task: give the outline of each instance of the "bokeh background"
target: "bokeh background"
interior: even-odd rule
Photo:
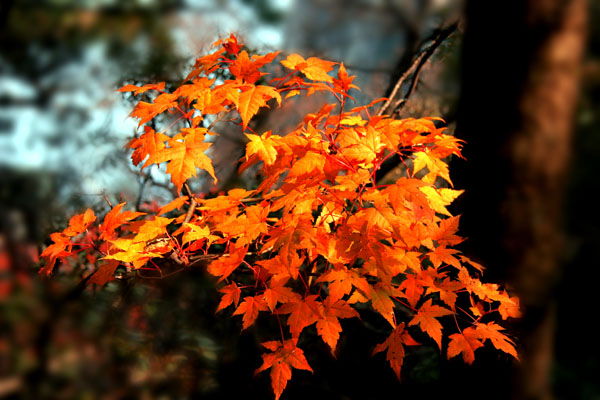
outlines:
[[[488,279],[507,283],[521,293],[528,308],[524,320],[513,327],[525,356],[521,365],[483,351],[472,367],[443,359],[434,347],[408,354],[400,384],[382,356],[369,357],[373,347],[387,336],[378,319],[346,322],[336,361],[318,340],[304,346],[315,374],[295,371],[283,398],[378,399],[395,395],[424,398],[440,394],[470,398],[600,399],[600,352],[595,326],[596,285],[600,277],[596,252],[600,237],[600,223],[595,207],[600,157],[600,5],[594,0],[495,2],[440,0],[7,0],[0,1],[0,398],[122,399],[120,398],[271,398],[269,374],[252,375],[261,362],[259,343],[265,335],[256,327],[240,334],[241,322],[225,313],[214,314],[218,300],[213,281],[201,270],[187,271],[162,280],[115,280],[99,291],[79,284],[81,271],[62,271],[49,280],[38,278],[39,257],[51,232],[61,229],[70,215],[87,207],[106,209],[106,198],[146,207],[171,201],[173,194],[159,168],[146,176],[133,167],[123,146],[136,132],[137,122],[128,118],[134,100],[114,91],[125,83],[180,82],[197,56],[207,51],[216,39],[235,33],[251,50],[261,53],[278,50],[343,62],[361,90],[355,94],[358,104],[389,95],[395,83],[442,28],[455,27],[402,90],[406,99],[396,113],[399,117],[440,116],[466,143],[467,161],[453,160],[455,186],[468,189],[453,211],[463,216],[462,234],[470,238],[463,249],[488,267]],[[245,142],[224,128],[213,153],[222,186],[210,189],[199,179],[194,190],[211,192],[248,184],[232,173]],[[318,99],[260,117],[281,134],[304,112],[318,109]]]

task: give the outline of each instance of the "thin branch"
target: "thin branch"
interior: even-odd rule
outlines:
[[[209,131],[219,122],[228,114],[233,110],[231,109],[226,111],[225,111],[218,114],[216,119],[211,123],[209,125],[207,128],[208,132]]]
[[[391,113],[393,113],[397,107],[405,103],[413,92],[418,80],[421,70],[426,63],[443,42],[446,39],[458,28],[458,20],[447,27],[440,30],[434,36],[430,45],[421,51],[409,67],[400,77],[396,83],[387,101],[381,106],[376,115],[380,116],[389,109],[391,104],[394,103],[394,107],[391,108]],[[406,80],[414,71],[413,79],[411,86],[407,94],[403,96],[398,100],[394,100]]]
[[[140,184],[139,194],[138,195],[135,206],[135,209],[139,209],[142,201],[144,191],[146,184],[149,180],[151,180],[150,172],[147,173],[149,174],[144,175],[140,173],[142,177]]]
[[[113,205],[108,196],[105,191],[104,193],[103,191],[103,195],[105,200],[109,206],[111,210],[113,209]]]
[[[187,183],[185,183],[184,186],[188,195],[191,199],[191,203],[184,220],[183,224],[188,223],[191,219],[197,205],[197,203],[192,192]]]
[[[413,71],[419,63],[426,53],[422,52],[406,71],[402,75],[396,83],[390,96],[386,101],[380,108],[376,114],[376,116],[380,116],[386,111],[399,90],[402,85],[407,78]]]

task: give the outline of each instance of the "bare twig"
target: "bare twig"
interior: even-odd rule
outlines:
[[[104,193],[103,191],[103,194],[104,198],[108,205],[109,205],[110,209],[113,209],[113,205],[108,196],[105,191]]]
[[[209,131],[219,122],[228,114],[231,112],[231,108],[230,110],[223,112],[222,112],[218,114],[216,119],[211,123],[209,125],[207,128],[208,132]]]
[[[185,183],[184,186],[188,195],[191,200],[191,203],[183,223],[189,223],[195,210],[197,203],[192,192],[187,183]]]
[[[400,77],[396,83],[387,101],[381,106],[376,115],[379,116],[384,114],[389,108],[392,114],[396,109],[396,107],[402,106],[408,99],[413,92],[419,78],[420,73],[424,65],[442,43],[446,39],[458,28],[458,20],[447,27],[440,30],[430,39],[432,43],[420,52],[410,66]],[[404,83],[413,72],[414,73],[412,82],[408,92],[398,100],[395,99]],[[390,109],[391,104],[395,105]]]

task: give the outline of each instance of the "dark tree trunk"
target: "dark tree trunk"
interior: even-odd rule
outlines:
[[[515,399],[552,399],[550,372],[554,353],[555,295],[563,251],[563,200],[570,154],[573,118],[578,92],[578,73],[585,40],[587,7],[586,0],[538,0],[491,2],[472,0],[467,3],[463,58],[462,90],[456,134],[467,142],[464,153],[468,161],[455,162],[453,178],[457,187],[466,190],[460,203],[462,233],[469,238],[465,251],[488,266],[488,279],[509,281],[520,298],[524,314],[517,327],[521,356],[515,383]]]

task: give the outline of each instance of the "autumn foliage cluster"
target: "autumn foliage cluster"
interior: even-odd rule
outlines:
[[[457,235],[459,216],[452,216],[446,207],[463,192],[453,189],[446,160],[451,156],[461,156],[461,142],[437,126],[433,118],[396,120],[372,111],[381,99],[369,105],[348,109],[349,91],[356,88],[343,64],[292,54],[283,59],[278,52],[250,56],[233,35],[214,44],[216,51],[198,59],[183,84],[171,92],[165,91],[165,83],[123,86],[120,92],[155,94],[151,102],[140,101],[131,113],[145,130],[129,142],[133,164],[142,168],[162,163],[181,196],[151,214],[131,210],[122,202],[99,219],[91,209],[70,219],[67,229],[51,234],[52,244],[44,250],[41,273],[49,276],[58,265],[76,263],[87,271],[87,283],[103,286],[117,273],[129,273],[136,270],[161,275],[166,268],[206,266],[208,273],[218,278],[218,290],[222,295],[217,312],[231,307],[233,316],[241,316],[243,329],[250,328],[261,314],[270,315],[281,329],[277,337],[265,338],[263,362],[255,372],[269,370],[276,399],[280,397],[295,369],[312,370],[299,345],[313,323],[320,338],[334,352],[343,329],[340,320],[371,312],[379,313],[383,324],[389,324],[389,338],[373,349],[373,354],[383,352],[399,379],[406,346],[417,346],[416,333],[450,357],[461,355],[468,364],[474,362],[474,352],[487,343],[517,359],[515,344],[496,321],[518,316],[518,300],[497,285],[481,282],[482,267],[453,248],[464,239]],[[213,198],[192,194],[186,181],[203,169],[207,179],[217,180],[209,155],[211,127],[226,120],[237,125],[248,141],[240,172],[259,163],[262,183],[254,190],[235,189]],[[326,92],[336,101],[307,116],[292,132],[254,132],[249,124],[262,107],[274,107],[296,96],[309,96],[317,92]],[[383,162],[397,154],[406,168],[405,175],[390,185],[379,185],[374,175]],[[188,126],[176,132],[156,132],[148,123],[166,111]],[[278,59],[285,73],[273,79],[260,69]],[[230,79],[217,79],[217,71],[227,71]]]

